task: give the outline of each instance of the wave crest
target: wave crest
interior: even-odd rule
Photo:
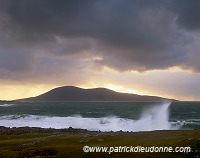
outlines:
[[[13,106],[15,104],[0,104],[0,107],[6,107]]]
[[[100,118],[84,118],[79,115],[75,116],[67,117],[50,117],[46,116],[28,115],[14,115],[4,116],[0,117],[0,126],[17,127],[28,126],[32,127],[53,128],[69,128],[67,127],[80,128],[95,131],[101,130],[102,131],[142,131],[163,130],[163,129],[167,130],[171,128],[170,124],[168,120],[168,116],[169,114],[168,109],[171,103],[163,103],[163,104],[152,106],[144,110],[139,120],[135,120],[122,118],[119,118],[115,116]]]

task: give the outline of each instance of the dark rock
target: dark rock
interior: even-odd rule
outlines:
[[[60,129],[47,128],[33,127],[21,127],[15,128],[17,127],[10,128],[6,128],[8,127],[1,126],[0,129],[0,135],[14,135],[25,134],[44,133],[54,133],[52,134],[59,133],[84,133],[88,131],[85,129],[76,129],[72,128]]]

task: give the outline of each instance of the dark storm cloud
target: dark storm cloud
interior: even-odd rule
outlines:
[[[32,62],[30,61],[33,60],[32,56],[28,54],[26,53],[28,52],[23,52],[20,50],[21,51],[13,50],[0,50],[0,70],[17,71],[22,70],[20,71],[25,71],[29,66]]]
[[[0,50],[0,79],[9,80],[17,80],[25,78],[27,78],[34,68],[34,59],[33,54],[20,50]]]
[[[171,5],[169,7],[175,14],[176,12],[177,17],[176,21],[178,25],[182,28],[184,28],[190,30],[199,30],[200,28],[200,19],[199,21],[200,13],[200,8],[199,10],[200,5],[200,1],[198,0],[174,0],[176,1],[172,1]]]
[[[200,17],[199,2],[186,0],[181,1],[155,0],[142,1],[140,0],[85,0],[56,0],[22,0],[18,1],[14,0],[1,0],[2,4],[0,8],[1,10],[0,35],[1,47],[31,49],[36,50],[30,52],[38,53],[38,49],[57,55],[79,54],[87,51],[93,56],[99,56],[103,58],[94,61],[97,64],[110,67],[122,71],[130,70],[141,71],[146,71],[156,69],[166,69],[170,67],[184,65],[191,67],[196,67],[189,61],[191,57],[188,51],[188,47],[193,41],[192,34],[186,32],[192,30],[198,30],[200,22],[196,19]],[[186,31],[179,29],[183,27]],[[197,67],[195,70],[200,71]]]

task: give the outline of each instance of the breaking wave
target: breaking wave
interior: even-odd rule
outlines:
[[[54,128],[58,129],[61,128],[66,128],[71,127],[76,128],[80,128],[84,129],[98,131],[96,130],[107,131],[144,131],[161,130],[178,129],[185,123],[181,122],[171,123],[169,121],[169,113],[168,109],[171,103],[163,103],[163,104],[152,106],[148,108],[143,110],[141,117],[137,120],[127,119],[123,118],[119,118],[115,116],[99,118],[85,118],[79,115],[67,117],[51,117],[47,116],[29,115],[13,115],[1,116],[0,119],[0,124],[1,126],[12,127],[20,127],[27,126],[31,127]]]
[[[15,104],[0,104],[0,107],[6,107],[13,106]]]

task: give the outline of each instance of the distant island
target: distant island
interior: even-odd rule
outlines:
[[[45,93],[35,97],[33,97],[17,100],[18,101],[107,101],[126,102],[150,102],[169,101],[176,101],[178,100],[164,98],[160,97],[152,96],[145,96],[134,94],[123,93],[115,92],[115,91],[104,88],[85,89],[72,86],[65,86],[63,87],[59,87],[51,90]]]

